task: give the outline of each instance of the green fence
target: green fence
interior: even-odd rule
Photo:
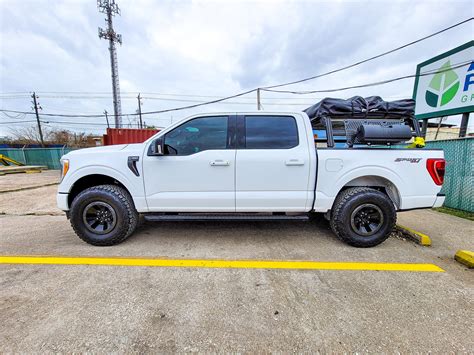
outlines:
[[[426,149],[443,149],[447,163],[444,184],[441,192],[446,193],[446,198],[444,206],[471,212],[474,212],[474,138],[462,138],[464,139],[443,140],[426,142]]]
[[[63,148],[0,148],[0,154],[6,155],[10,158],[18,161],[26,165],[37,165],[46,166],[50,169],[61,169],[60,160],[61,156],[69,152],[74,149],[65,147]]]

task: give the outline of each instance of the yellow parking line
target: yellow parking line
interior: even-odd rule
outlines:
[[[348,270],[395,271],[418,272],[444,272],[444,270],[433,264],[409,263],[384,263],[362,262],[332,262],[310,261],[266,260],[226,260],[204,259],[153,259],[137,258],[115,257],[108,258],[102,257],[80,257],[46,256],[0,256],[0,264],[36,264],[59,265],[97,265],[120,266],[165,267],[206,268],[227,268],[250,269],[295,269],[318,270]]]

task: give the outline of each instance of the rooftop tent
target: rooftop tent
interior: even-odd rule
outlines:
[[[384,101],[380,96],[373,96],[364,98],[360,96],[355,96],[348,99],[326,98],[312,106],[304,110],[312,121],[325,117],[336,118],[369,119],[371,118],[386,119],[414,118],[415,101],[412,99],[406,99],[394,101]]]
[[[414,117],[415,101],[411,99],[392,101],[384,101],[380,96],[373,96],[364,98],[358,95],[348,99],[326,98],[303,111],[309,116],[314,129],[325,130],[327,139],[316,138],[317,142],[327,140],[328,147],[333,147],[336,142],[344,142],[349,148],[356,144],[392,144],[407,141],[413,137],[417,137],[421,135],[419,124]]]

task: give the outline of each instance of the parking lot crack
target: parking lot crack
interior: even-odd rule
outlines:
[[[0,216],[63,216],[64,214],[65,213],[57,212],[37,212],[21,213],[15,214],[17,213],[12,213],[0,212]]]
[[[53,182],[55,183],[48,183],[40,185],[30,186],[17,188],[9,189],[4,189],[0,190],[0,194],[5,193],[15,192],[27,190],[36,189],[45,187],[50,186],[56,185],[60,184],[57,182]]]

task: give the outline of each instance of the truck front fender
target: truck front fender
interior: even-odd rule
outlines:
[[[147,212],[148,208],[143,190],[143,183],[142,178],[133,176],[133,180],[118,170],[105,165],[91,165],[89,166],[79,168],[71,173],[71,175],[66,175],[66,176],[61,183],[58,190],[59,194],[69,194],[77,182],[86,177],[95,175],[99,176],[108,177],[115,180],[129,192],[134,202],[137,211],[142,212]]]

